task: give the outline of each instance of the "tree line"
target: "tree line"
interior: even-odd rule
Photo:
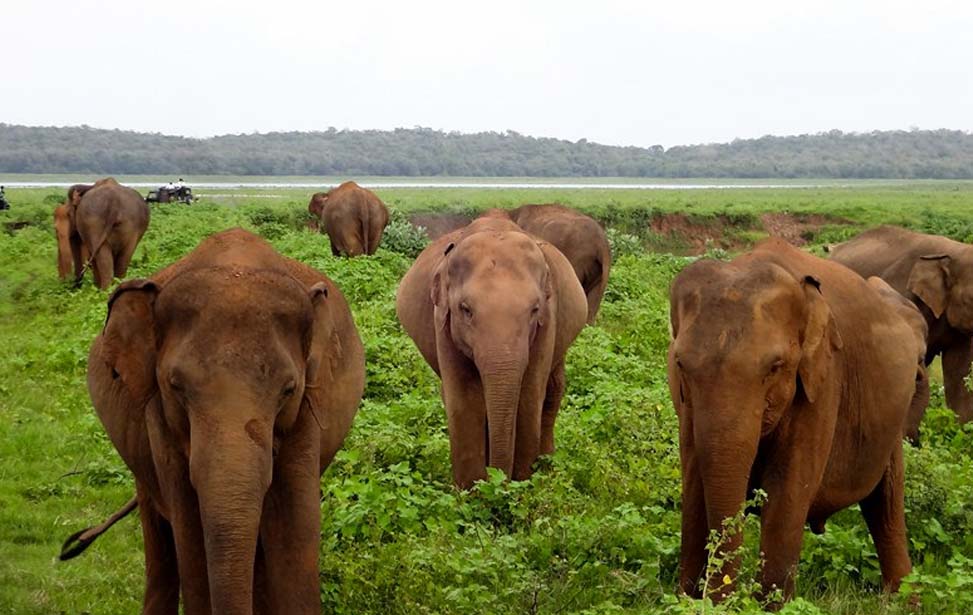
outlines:
[[[649,148],[608,146],[591,142],[531,137],[511,131],[467,134],[422,128],[389,130],[336,130],[226,135],[202,139],[86,127],[32,127],[0,123],[0,173],[43,173],[187,175],[472,176],[587,177],[844,178],[973,179],[973,133],[949,130],[878,131],[865,133],[829,132],[786,137],[768,136],[755,139],[738,139],[729,143]]]

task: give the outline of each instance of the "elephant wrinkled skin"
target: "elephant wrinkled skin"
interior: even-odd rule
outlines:
[[[878,276],[917,306],[926,320],[928,331],[925,362],[928,367],[938,354],[942,356],[942,368],[947,406],[955,411],[960,422],[965,423],[973,420],[973,393],[966,386],[964,380],[969,374],[973,360],[973,247],[944,237],[918,233],[895,227],[883,226],[866,232],[829,250],[831,257],[865,277]]]
[[[264,240],[238,228],[209,237],[189,255],[148,279],[126,281],[111,295],[105,328],[94,342],[89,355],[88,386],[95,409],[116,449],[134,474],[145,547],[146,581],[143,613],[176,614],[181,591],[185,614],[320,613],[318,565],[320,530],[320,475],[341,445],[359,405],[364,385],[364,350],[344,296],[327,277],[302,264],[279,255]]]
[[[537,455],[554,452],[554,424],[564,390],[564,359],[567,349],[584,326],[587,313],[584,293],[568,261],[554,246],[530,236],[510,221],[498,218],[482,218],[435,241],[422,252],[399,285],[396,304],[397,317],[426,360],[442,379],[442,393],[448,421],[454,482],[465,489],[486,476],[486,466],[497,467],[516,480],[529,478]]]
[[[112,178],[105,178],[92,185],[74,185],[68,191],[66,201],[55,209],[54,218],[58,247],[58,271],[61,278],[66,279],[73,269],[75,281],[79,284],[87,266],[92,267],[96,285],[105,290],[116,276],[123,279],[138,243],[147,229],[149,221],[149,209],[140,194],[133,189],[120,185]]]
[[[670,392],[679,417],[683,491],[682,516],[681,589],[698,596],[707,558],[706,545],[710,530],[720,531],[724,520],[737,514],[753,489],[764,489],[768,497],[761,510],[762,586],[768,591],[777,586],[790,598],[806,522],[817,532],[823,532],[826,520],[836,512],[859,502],[877,549],[885,589],[894,590],[911,568],[904,521],[902,433],[910,403],[917,394],[916,369],[920,348],[911,326],[864,279],[842,265],[807,254],[778,239],[769,239],[728,263],[702,259],[685,268],[675,279],[670,290],[672,337],[668,359]],[[722,585],[724,574],[735,580],[738,562],[732,557],[711,588],[717,594],[732,590],[733,583]],[[728,536],[721,552],[730,554],[743,543],[739,534]]]
[[[528,204],[506,212],[509,218],[528,233],[553,244],[570,262],[581,284],[587,299],[588,323],[593,323],[597,315],[608,281],[612,259],[611,250],[605,231],[595,220],[571,208],[558,204]]]
[[[357,256],[374,254],[379,247],[384,230],[389,222],[389,213],[387,208],[375,194],[351,181],[347,181],[328,192],[313,194],[307,209],[320,221],[320,227],[329,237],[333,255]]]

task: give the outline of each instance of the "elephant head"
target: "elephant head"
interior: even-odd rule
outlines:
[[[330,195],[330,192],[319,192],[314,194],[309,202],[308,211],[319,219],[323,213],[325,205]]]
[[[110,298],[107,321],[89,360],[89,388],[96,410],[118,451],[139,479],[152,475],[159,484],[179,484],[198,504],[213,612],[250,612],[255,554],[264,503],[279,450],[287,450],[291,438],[307,441],[296,425],[307,425],[306,411],[321,425],[320,404],[314,403],[333,368],[320,349],[332,347],[334,329],[328,306],[328,286],[323,281],[309,288],[278,269],[225,265],[187,269],[154,281],[142,279],[123,282]],[[287,468],[304,476],[319,476],[319,453],[311,451],[313,467]],[[166,467],[183,467],[186,473],[166,477]],[[160,469],[159,458],[169,464]],[[179,506],[169,501],[170,510]]]
[[[502,470],[509,476],[513,475],[515,429],[523,379],[535,345],[535,338],[554,313],[551,273],[544,254],[535,241],[520,231],[480,231],[472,234],[445,249],[445,257],[434,274],[431,293],[435,326],[475,368],[482,382],[487,416],[488,465]]]
[[[828,403],[838,394],[832,379],[834,350],[841,347],[841,339],[829,307],[816,280],[810,276],[799,278],[774,263],[755,261],[742,265],[706,260],[690,265],[676,278],[671,289],[671,324],[673,337],[668,355],[670,392],[680,420],[680,439],[685,475],[687,462],[694,464],[702,483],[708,529],[720,531],[723,520],[738,514],[747,497],[751,471],[761,439],[774,431],[791,407],[803,404]],[[739,544],[739,536],[731,537],[724,552],[732,552]]]
[[[934,254],[922,256],[913,266],[907,284],[908,290],[918,297],[932,312],[938,319],[944,312],[949,325],[966,333],[973,333],[973,247],[969,247],[950,254]]]

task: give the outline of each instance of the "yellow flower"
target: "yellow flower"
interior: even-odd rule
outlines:
[[[728,575],[724,575],[723,580],[723,584],[725,585],[729,585],[732,581],[730,576]]]

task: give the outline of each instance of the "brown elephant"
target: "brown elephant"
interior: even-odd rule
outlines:
[[[150,216],[148,207],[139,193],[130,188],[119,185],[113,178],[105,178],[92,185],[74,185],[68,191],[66,201],[54,210],[55,229],[58,243],[58,273],[65,280],[73,269],[75,281],[79,283],[89,265],[93,270],[96,286],[105,290],[115,277],[124,277],[136,248],[148,226]]]
[[[611,250],[605,231],[597,221],[575,210],[560,204],[528,204],[506,212],[510,219],[527,232],[554,245],[570,262],[586,294],[588,310],[587,323],[594,322],[607,286],[612,259]]]
[[[858,502],[877,549],[885,589],[895,590],[910,568],[904,516],[902,433],[910,404],[916,394],[917,338],[907,322],[863,278],[839,264],[810,255],[778,239],[769,239],[728,263],[705,259],[691,264],[676,277],[670,290],[672,338],[668,358],[670,392],[679,417],[683,499],[680,586],[688,594],[699,595],[707,560],[706,544],[710,531],[720,531],[724,520],[738,514],[752,490],[763,489],[768,497],[761,510],[762,587],[768,591],[775,587],[790,598],[806,522],[817,533],[823,532],[828,517]],[[710,589],[716,594],[732,590],[738,562],[732,556]],[[729,532],[720,548],[723,554],[733,553],[742,543],[739,533]],[[732,581],[723,586],[724,574]]]
[[[89,354],[88,387],[95,409],[116,449],[134,474],[145,547],[146,579],[143,612],[177,614],[180,590],[185,614],[320,613],[318,566],[320,530],[320,475],[341,445],[359,405],[364,385],[364,350],[345,298],[331,280],[317,271],[279,255],[265,240],[236,228],[211,236],[184,258],[148,279],[124,281],[109,299],[106,323]]]
[[[916,393],[910,406],[905,425],[905,437],[911,442],[918,445],[920,441],[919,428],[929,402],[930,397],[929,380],[925,362],[926,348],[926,341],[928,334],[927,324],[918,308],[879,277],[872,276],[867,279],[868,284],[877,290],[882,298],[886,300],[909,325],[913,332],[915,347],[917,351],[916,380]]]
[[[831,258],[845,265],[865,277],[876,276],[882,278],[894,289],[915,303],[925,318],[928,328],[925,363],[930,364],[937,355],[941,355],[946,402],[956,413],[961,423],[973,421],[973,394],[965,385],[964,379],[969,375],[973,361],[973,246],[938,236],[918,233],[895,227],[884,226],[865,232],[853,239],[830,248]]]
[[[564,360],[567,349],[584,326],[587,312],[584,293],[568,261],[554,246],[530,236],[509,220],[482,217],[460,230],[441,237],[424,250],[402,280],[397,293],[396,310],[399,320],[428,363],[442,379],[442,393],[447,415],[454,481],[461,488],[469,488],[475,480],[486,478],[486,466],[498,468],[517,481],[530,477],[535,458],[554,451],[554,423],[565,387]]]
[[[357,256],[374,254],[379,247],[384,230],[389,222],[389,211],[379,198],[371,191],[361,187],[353,181],[348,181],[325,193],[320,192],[313,195],[309,203],[308,210],[316,217],[320,219],[320,227],[329,237],[333,255]]]

